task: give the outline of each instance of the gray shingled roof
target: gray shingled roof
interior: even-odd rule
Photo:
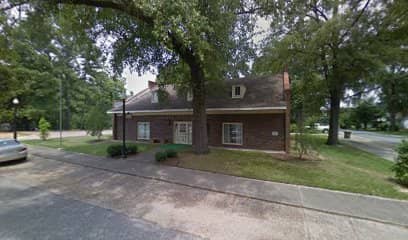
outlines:
[[[283,74],[278,74],[271,76],[253,77],[249,77],[229,80],[225,80],[222,89],[215,94],[209,94],[207,98],[207,108],[251,108],[274,107],[282,107],[286,106],[286,102],[284,101],[283,78]],[[146,89],[127,99],[126,107],[126,111],[142,111],[155,110],[172,109],[176,110],[181,109],[192,109],[192,102],[188,102],[185,95],[178,95],[176,90],[171,86],[167,86],[166,91],[168,94],[168,99],[165,101],[157,103],[151,103],[152,91],[157,90],[157,88],[153,89]],[[241,99],[233,99],[231,96],[232,85],[245,85],[246,91],[244,97]],[[121,106],[111,109],[111,112],[121,112]]]

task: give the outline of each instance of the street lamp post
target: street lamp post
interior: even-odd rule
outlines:
[[[122,101],[122,157],[125,158],[127,157],[126,144],[126,140],[125,136],[126,130],[126,119],[125,104],[125,100],[126,102],[125,96],[123,96]]]
[[[13,128],[14,132],[14,139],[17,140],[17,107],[19,103],[19,100],[16,96],[12,101],[12,102],[14,106],[14,130]]]

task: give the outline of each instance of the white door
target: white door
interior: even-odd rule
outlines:
[[[179,144],[192,144],[192,123],[190,122],[174,122],[174,143]]]

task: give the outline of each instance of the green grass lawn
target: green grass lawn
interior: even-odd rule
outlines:
[[[69,137],[63,138],[62,145],[63,150],[82,153],[100,156],[107,156],[106,150],[109,145],[115,143],[120,143],[120,141],[115,141],[108,137],[103,137],[99,142],[96,137],[87,136],[85,137]],[[45,141],[39,140],[31,140],[21,141],[26,144],[55,148],[60,148],[59,139],[50,139]],[[139,152],[147,151],[154,147],[154,145],[146,143],[137,143]],[[129,142],[136,143],[131,141],[126,141]]]
[[[395,135],[406,136],[408,137],[408,130],[406,129],[402,130],[396,131],[380,131],[380,133],[389,134]]]
[[[351,147],[343,145],[335,146],[328,146],[324,144],[325,139],[322,137],[316,137],[319,145],[319,150],[322,160],[280,160],[267,153],[238,151],[219,149],[212,149],[210,154],[206,155],[194,155],[189,151],[180,153],[178,166],[187,168],[203,170],[251,178],[317,187],[343,191],[367,194],[400,199],[408,199],[408,193],[404,193],[398,190],[402,188],[391,180],[393,174],[391,170],[392,163],[376,156]]]

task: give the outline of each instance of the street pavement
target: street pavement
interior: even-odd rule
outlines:
[[[316,193],[314,188],[303,189],[300,201],[309,204],[322,203],[324,209],[316,209],[271,201],[271,199],[284,196],[291,198],[296,195],[284,194],[287,190],[284,185],[273,185],[276,189],[271,189],[267,182],[238,178],[223,178],[224,175],[201,175],[199,171],[192,171],[194,177],[186,172],[171,171],[180,168],[156,166],[148,161],[133,163],[138,160],[130,158],[126,160],[101,158],[99,164],[94,158],[79,154],[67,153],[64,160],[60,155],[50,152],[49,157],[31,156],[29,161],[12,163],[0,166],[0,235],[0,239],[124,239],[131,235],[135,239],[225,239],[402,239],[408,239],[408,228],[405,224],[407,210],[407,201],[389,201],[390,205],[383,205],[386,199],[372,198],[373,201],[359,201],[370,197],[351,194],[360,206],[355,216],[331,212],[331,208],[345,201],[349,203],[348,195],[332,195],[330,190]],[[138,176],[129,172],[118,172],[120,165],[122,170],[141,168],[146,176]],[[388,210],[400,213],[396,218],[380,220]],[[377,220],[358,216],[375,210]],[[66,159],[75,159],[84,163],[70,162]],[[155,232],[161,233],[162,238],[156,237]],[[342,208],[353,208],[352,204]],[[176,179],[185,181],[177,184]],[[15,227],[19,222],[23,227]],[[156,176],[147,176],[155,172]],[[238,185],[243,191],[239,192]]]
[[[360,149],[374,154],[378,156],[391,161],[395,161],[397,154],[395,150],[398,144],[404,139],[408,139],[408,138],[404,136],[385,134],[375,132],[363,131],[352,130],[351,139],[343,139],[343,129],[340,133],[340,139],[345,143],[350,144],[355,147]]]
[[[111,210],[68,198],[40,189],[12,181],[7,178],[0,177],[0,239],[51,239],[55,240],[62,239],[95,239],[146,240],[175,239],[184,240],[202,239],[192,235],[160,227],[156,224],[141,220],[130,218],[123,214],[112,211]]]

